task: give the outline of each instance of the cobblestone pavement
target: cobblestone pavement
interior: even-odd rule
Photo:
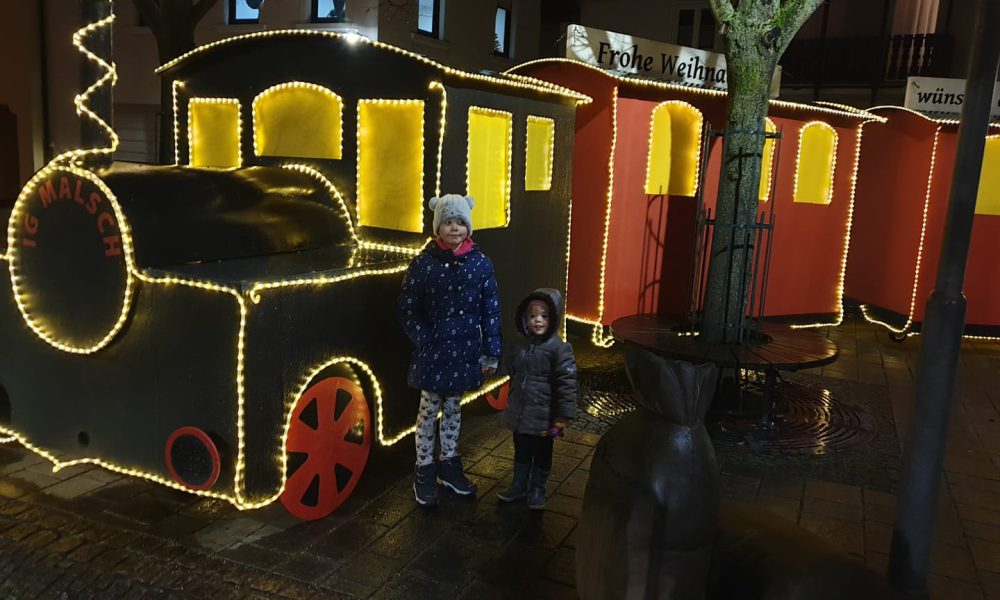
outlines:
[[[508,483],[513,449],[508,435],[487,408],[474,405],[465,413],[461,445],[467,469],[481,491],[475,501],[444,494],[442,505],[435,511],[415,509],[410,486],[412,451],[409,442],[378,451],[354,495],[333,516],[305,524],[286,515],[280,505],[243,513],[224,502],[194,496],[96,468],[72,467],[53,474],[48,463],[15,445],[0,446],[0,598],[574,598],[575,530],[594,446],[607,423],[586,417],[557,444],[547,512],[532,515],[521,505],[499,506],[493,492]],[[1000,385],[1000,343],[966,341],[952,421],[931,578],[932,594],[938,598],[1000,598]],[[858,480],[857,469],[818,471],[778,462],[721,462],[725,496],[765,507],[796,522],[881,570],[885,567],[892,525],[895,472],[890,464],[883,481]],[[920,337],[896,345],[881,331],[856,319],[826,333],[841,346],[841,360],[810,375],[833,390],[857,389],[885,395],[896,440],[906,437]],[[580,343],[580,367],[604,368],[615,355],[596,355]],[[833,465],[851,460],[853,450],[826,459]]]

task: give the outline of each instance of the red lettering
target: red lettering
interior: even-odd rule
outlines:
[[[62,177],[61,180],[59,192],[59,199],[72,199],[72,193],[69,182],[67,177]]]
[[[106,256],[117,256],[121,254],[120,237],[121,236],[116,235],[112,236],[107,236],[103,238],[103,242],[106,248],[105,253]]]
[[[115,227],[115,222],[114,218],[111,213],[105,211],[100,214],[97,218],[97,227],[100,233],[104,234],[106,230],[106,227]]]
[[[100,195],[96,191],[90,194],[89,200],[85,207],[88,212],[92,215],[96,214],[97,207],[100,203],[102,199]]]
[[[43,208],[47,208],[55,198],[56,194],[51,179],[46,181],[44,185],[39,187],[38,191],[42,204]]]
[[[23,225],[26,233],[33,236],[37,233],[38,229],[39,223],[37,218],[32,216],[30,213],[26,213]]]
[[[83,181],[78,179],[76,182],[76,186],[74,198],[74,201],[82,206],[84,204],[84,200],[81,194]]]

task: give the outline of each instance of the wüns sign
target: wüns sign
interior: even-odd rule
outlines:
[[[725,57],[721,54],[693,48],[655,41],[619,33],[570,24],[567,29],[566,44],[566,57],[624,75],[632,75],[701,88],[727,90],[727,69]],[[777,97],[780,86],[780,67],[778,67],[772,80],[771,97]]]
[[[907,108],[932,115],[947,116],[959,118],[964,104],[966,80],[962,79],[936,78],[925,77],[908,77],[904,105]],[[1000,119],[1000,105],[997,100],[1000,96],[1000,84],[995,84],[991,116],[992,120]]]

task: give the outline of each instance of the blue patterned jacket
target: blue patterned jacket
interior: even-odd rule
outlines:
[[[483,384],[480,357],[499,358],[502,352],[499,298],[492,263],[476,246],[458,256],[432,242],[411,263],[404,279],[398,305],[402,327],[415,346],[408,373],[408,385],[418,389],[439,392],[457,392],[477,389]]]

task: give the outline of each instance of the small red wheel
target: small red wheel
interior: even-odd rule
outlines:
[[[165,447],[165,457],[167,468],[174,480],[193,490],[208,490],[217,482],[221,468],[221,461],[217,447],[209,435],[200,428],[187,426],[179,428],[170,435]]]
[[[492,408],[499,411],[503,410],[507,407],[510,383],[507,381],[498,388],[485,394],[487,401]]]
[[[315,383],[299,398],[292,412],[286,444],[288,459],[287,479],[280,499],[286,510],[295,517],[305,520],[315,520],[325,517],[340,506],[354,490],[366,466],[371,446],[371,413],[362,389],[352,380],[341,377],[328,377]]]

